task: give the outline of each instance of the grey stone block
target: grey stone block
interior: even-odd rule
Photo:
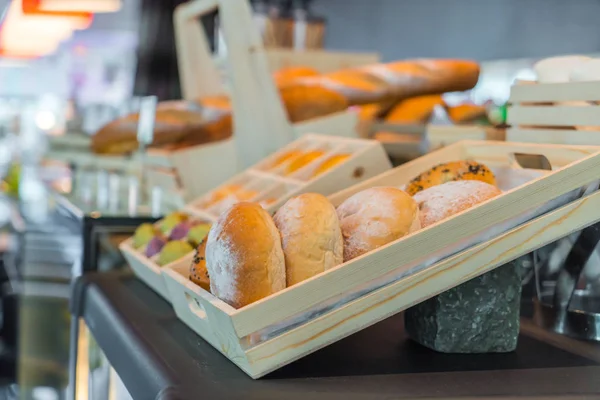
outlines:
[[[405,327],[410,337],[415,341],[438,352],[451,353],[484,353],[509,352],[516,349],[519,331],[519,320],[521,289],[521,265],[519,259],[517,259],[438,295],[405,311]]]

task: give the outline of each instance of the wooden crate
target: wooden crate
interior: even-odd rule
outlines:
[[[373,123],[367,129],[369,137],[374,137],[376,133],[385,132],[385,136],[378,136],[377,140],[382,143],[386,151],[391,157],[401,159],[412,159],[434,150],[465,140],[480,140],[503,141],[505,137],[505,130],[492,127],[473,125],[446,125],[426,124],[422,125],[412,124]]]
[[[509,168],[515,164],[511,156],[515,153],[544,154],[553,165],[553,172],[538,171],[539,177],[484,203],[343,264],[314,277],[240,309],[234,309],[189,281],[187,266],[175,264],[164,271],[168,292],[178,317],[198,334],[253,378],[258,378],[287,364],[409,307],[581,228],[600,220],[600,191],[581,199],[580,188],[596,181],[600,175],[600,147],[517,144],[500,142],[461,142],[434,152],[331,196],[331,200],[336,206],[353,194],[366,188],[384,185],[400,186],[407,183],[411,178],[441,162],[462,159],[474,159],[495,168]],[[531,220],[545,206],[549,211]]]
[[[600,81],[594,82],[541,83],[529,82],[520,82],[511,88],[510,101],[511,105],[508,111],[508,122],[512,127],[507,130],[507,140],[512,141],[539,143],[584,145],[600,145]]]
[[[227,198],[211,206],[206,206],[216,191],[230,185],[239,185],[243,190],[255,192],[254,197],[249,201],[263,202],[266,210],[273,213],[290,198],[301,193],[310,192],[330,194],[371,178],[391,168],[391,164],[379,142],[370,140],[354,139],[320,135],[308,134],[236,176],[211,192],[191,202],[185,207],[185,211],[198,217],[216,220],[222,211],[237,199]],[[283,155],[296,150],[305,152],[317,150],[323,152],[321,156],[290,175],[285,174],[287,162],[273,169],[273,164]],[[312,176],[315,170],[330,157],[342,154],[350,156],[346,160],[316,177]]]
[[[304,137],[292,143],[256,165],[227,181],[216,189],[194,200],[185,206],[182,210],[195,219],[211,223],[217,220],[220,213],[227,205],[237,201],[232,198],[226,198],[210,207],[203,207],[216,191],[232,184],[239,185],[242,190],[251,190],[256,193],[250,201],[263,202],[268,199],[273,201],[263,207],[272,213],[291,197],[304,192],[315,192],[327,195],[373,177],[391,168],[391,164],[380,144],[375,141],[318,135],[305,135]],[[166,290],[164,280],[160,273],[167,268],[158,266],[154,259],[149,259],[131,246],[131,238],[123,243],[120,247],[130,265],[138,277],[163,296]],[[293,150],[307,151],[320,149],[324,154],[289,176],[283,176],[285,164],[275,169],[269,168],[277,158]],[[337,154],[349,154],[348,158],[334,167],[315,177],[310,176],[314,170],[330,157]],[[182,258],[182,263],[188,267],[191,257],[191,253]],[[213,169],[203,169],[208,172]]]

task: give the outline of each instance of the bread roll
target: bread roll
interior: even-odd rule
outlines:
[[[422,190],[451,181],[466,180],[476,180],[496,185],[495,177],[491,170],[485,165],[472,161],[456,161],[440,164],[423,173],[410,181],[406,188],[407,192],[412,195]]]
[[[233,307],[240,308],[270,295],[285,288],[286,284],[284,255],[281,245],[280,235],[271,217],[259,204],[242,202],[233,205],[223,213],[212,227],[208,236],[206,247],[206,265],[210,280],[210,287],[212,294]]]
[[[351,157],[351,154],[337,154],[328,158],[319,165],[312,174],[310,178],[314,178],[342,163]]]
[[[325,152],[320,150],[315,150],[306,152],[299,156],[295,158],[288,164],[286,168],[285,175],[290,175],[314,161],[325,155]]]
[[[443,105],[442,95],[429,95],[427,96],[420,96],[403,100],[393,108],[386,116],[385,121],[389,123],[415,124],[419,124],[428,122],[433,112],[436,105]]]
[[[274,221],[281,234],[282,246],[285,258],[287,286],[293,285],[329,269],[343,262],[343,243],[341,230],[337,214],[334,207],[325,196],[314,193],[305,193],[290,199],[278,210],[274,217]]]
[[[457,181],[449,182],[433,187],[424,190],[414,195],[414,199],[419,206],[421,226],[426,227],[467,209],[477,204],[501,194],[501,190],[494,186],[484,182],[471,180],[469,181]]]
[[[463,104],[458,106],[448,107],[447,112],[450,119],[453,123],[458,124],[470,123],[475,121],[481,119],[487,118],[487,109],[483,106],[471,104]]]
[[[392,187],[374,187],[360,192],[346,199],[337,209],[344,240],[344,261],[350,260],[420,229],[419,211],[416,203],[411,196],[399,189]]]
[[[198,246],[190,267],[190,280],[205,290],[210,291],[210,278],[206,266],[206,261],[205,257],[206,249],[206,239],[204,239]]]

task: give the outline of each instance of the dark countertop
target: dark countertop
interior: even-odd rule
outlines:
[[[524,318],[517,352],[507,354],[467,355],[450,355],[436,353],[407,340],[403,332],[402,316],[392,317],[293,363],[257,381],[252,380],[228,360],[177,320],[170,306],[141,282],[128,273],[112,272],[103,274],[89,274],[79,279],[74,290],[72,312],[83,317],[92,333],[133,397],[137,399],[262,399],[339,399],[348,400],[468,398],[589,399],[600,397],[600,350],[597,346],[572,340],[540,330]]]

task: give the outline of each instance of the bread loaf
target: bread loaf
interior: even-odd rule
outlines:
[[[210,289],[213,295],[236,308],[240,308],[270,295],[286,287],[285,264],[280,235],[271,217],[259,204],[243,202],[234,205],[221,214],[218,220],[211,228],[206,245],[206,265],[210,281]]]
[[[455,181],[446,183],[426,189],[414,195],[414,199],[419,205],[421,226],[424,228],[440,221],[450,216],[458,213],[484,201],[494,197],[502,193],[501,190],[494,186],[484,182],[469,180],[471,181]]]
[[[157,107],[152,147],[181,144],[201,144],[225,139],[232,134],[231,116],[227,98],[219,97],[203,99],[201,103],[190,101],[173,101],[163,102]],[[100,129],[92,138],[92,150],[98,154],[124,154],[132,152],[138,149],[137,132],[139,114],[135,113],[115,120]]]
[[[281,90],[291,121],[297,121],[342,111],[344,98],[346,105],[361,105],[406,99],[411,97],[472,89],[476,85],[479,75],[479,67],[476,62],[461,60],[412,60],[347,69],[319,76],[297,79]],[[318,104],[309,98],[321,98]],[[293,100],[285,98],[292,97],[293,92]]]
[[[406,188],[407,192],[412,195],[422,190],[451,181],[466,180],[476,180],[496,185],[495,177],[492,171],[485,165],[472,161],[462,161],[457,161],[440,164],[421,174],[409,182]]]
[[[305,193],[288,200],[277,212],[274,217],[274,221],[281,234],[282,246],[285,258],[287,286],[293,285],[327,270],[343,262],[343,243],[339,220],[334,207],[325,196],[314,193]]]
[[[389,187],[376,187],[361,191],[345,200],[337,209],[344,240],[344,262],[382,246],[420,229],[419,211],[416,203],[412,197],[400,189]]]
[[[319,72],[312,68],[303,66],[297,66],[295,67],[290,67],[282,68],[273,74],[273,78],[277,87],[281,87],[286,85],[300,78],[319,76]]]

